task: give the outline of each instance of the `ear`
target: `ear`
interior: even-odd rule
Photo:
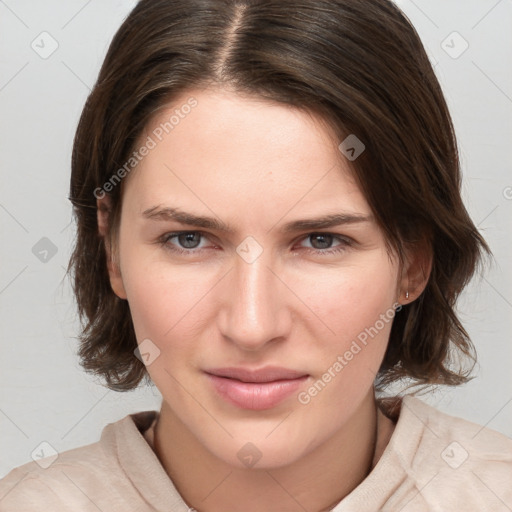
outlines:
[[[405,305],[417,299],[425,289],[429,279],[432,267],[432,248],[426,236],[420,241],[406,250],[405,259],[399,284],[399,293],[398,302]]]
[[[103,238],[107,257],[107,265],[111,287],[115,294],[122,299],[127,299],[127,297],[122,278],[118,262],[113,253],[108,233],[111,209],[112,209],[111,197],[106,193],[102,198],[97,198],[97,219],[99,235]]]

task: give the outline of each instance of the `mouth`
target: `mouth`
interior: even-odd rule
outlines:
[[[220,368],[204,371],[210,383],[219,396],[231,404],[243,409],[262,410],[273,408],[299,389],[309,377],[307,373],[280,367],[268,367],[260,369],[231,368]]]

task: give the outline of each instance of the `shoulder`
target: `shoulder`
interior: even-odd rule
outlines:
[[[402,404],[397,434],[395,443],[408,447],[410,456],[403,459],[406,471],[415,482],[415,486],[424,501],[432,508],[443,510],[505,510],[512,505],[512,440],[504,435],[484,426],[445,413],[414,397],[404,397]]]
[[[120,496],[121,492],[129,494],[135,490],[126,476],[120,451],[120,445],[133,442],[135,450],[144,448],[145,441],[141,433],[156,415],[156,411],[148,411],[127,416],[105,427],[98,442],[59,453],[48,455],[42,447],[40,458],[13,469],[0,482],[0,511],[5,512],[24,510],[32,512],[52,510],[56,511],[73,509],[84,511],[93,510],[97,512],[100,500],[105,504],[125,502],[125,496]],[[146,450],[151,450],[146,443]]]
[[[494,430],[462,418],[445,413],[415,397],[409,396],[403,399],[401,413],[403,420],[409,424],[414,421],[422,430],[421,445],[445,447],[447,452],[442,451],[442,460],[450,466],[462,465],[465,461],[471,459],[472,463],[488,461],[502,462],[508,465],[512,464],[512,439]]]

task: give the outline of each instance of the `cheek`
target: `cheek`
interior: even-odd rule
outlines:
[[[296,281],[300,284],[295,290],[299,296],[303,297],[304,301],[323,323],[330,333],[332,338],[337,340],[342,344],[355,337],[366,328],[373,326],[382,314],[393,314],[389,311],[395,302],[395,291],[397,279],[397,271],[387,260],[387,255],[378,250],[356,264],[313,274],[308,277]]]
[[[321,380],[315,389],[311,389],[311,396],[323,395],[316,402],[328,404],[337,403],[345,410],[347,401],[362,397],[373,382],[385,353],[395,313],[395,291],[397,271],[387,260],[387,255],[377,253],[363,264],[333,271],[322,276],[315,276],[314,282],[303,281],[300,293],[307,293],[306,302],[316,314],[318,320],[311,321],[313,339],[316,340],[317,377]],[[323,393],[323,388],[330,388],[327,392]]]
[[[141,339],[150,338],[161,347],[171,336],[185,346],[189,339],[193,338],[201,319],[206,315],[205,308],[211,298],[207,296],[213,289],[216,282],[211,275],[200,271],[197,267],[171,266],[161,258],[156,259],[145,251],[134,250],[125,259],[122,266],[123,278],[137,339],[140,343]]]

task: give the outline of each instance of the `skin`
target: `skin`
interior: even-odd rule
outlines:
[[[199,104],[156,146],[122,182],[122,208],[119,235],[109,270],[113,292],[129,302],[138,343],[148,338],[161,352],[146,368],[164,398],[155,431],[155,452],[187,504],[201,512],[328,510],[357,486],[377,462],[392,433],[393,423],[376,408],[373,383],[386,349],[392,322],[388,322],[307,405],[299,402],[296,392],[272,409],[260,411],[240,409],[217,395],[202,370],[228,366],[259,368],[273,364],[309,374],[300,391],[307,391],[347,351],[360,333],[372,325],[397,302],[413,301],[423,291],[430,268],[423,251],[409,254],[402,270],[394,255],[387,255],[383,233],[371,217],[369,204],[351,176],[350,164],[336,147],[340,142],[319,118],[286,106],[220,89],[189,90],[153,120],[141,136],[141,142],[192,95]],[[173,220],[144,219],[142,212],[156,205],[176,207],[195,214],[215,217],[234,226],[232,234],[180,224]],[[370,221],[284,234],[280,228],[289,221],[340,212],[355,213],[370,217]],[[249,247],[252,255],[259,245],[262,254],[249,264],[236,250],[249,235],[258,243]],[[236,455],[250,441],[262,457],[249,468]],[[165,234],[184,231],[204,233],[186,246],[186,239],[175,237],[159,243]],[[98,209],[100,235],[107,232],[108,213]],[[317,233],[335,235],[323,244]],[[172,251],[172,247],[190,252],[182,255]],[[97,205],[109,204],[107,195]],[[374,444],[378,417],[377,450]]]

